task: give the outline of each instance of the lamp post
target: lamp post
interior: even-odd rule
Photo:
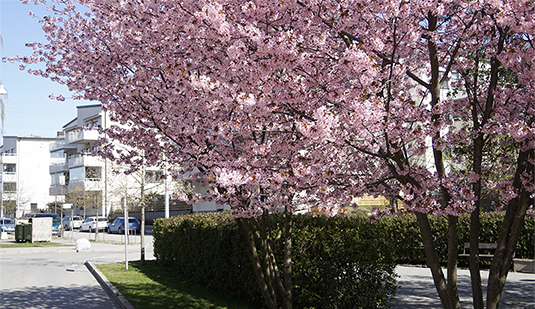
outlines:
[[[7,91],[2,83],[0,81],[0,103],[3,111],[4,105],[3,100],[5,96],[7,99]],[[3,187],[1,191],[0,189],[0,212],[0,217],[2,217],[4,216],[3,209],[4,211],[3,198],[3,191],[4,193]],[[2,135],[3,133],[3,118],[2,120]],[[3,180],[2,182],[2,187],[3,185]]]

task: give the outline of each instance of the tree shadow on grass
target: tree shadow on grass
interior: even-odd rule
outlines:
[[[223,295],[191,282],[181,276],[172,269],[158,265],[157,261],[148,261],[144,267],[139,267],[138,263],[133,262],[130,266],[132,270],[141,272],[147,278],[145,282],[129,283],[108,279],[135,308],[239,308],[253,308],[227,295]]]

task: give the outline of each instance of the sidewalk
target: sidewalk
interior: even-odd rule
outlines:
[[[429,268],[412,266],[397,266],[396,271],[400,278],[398,278],[398,290],[395,298],[391,303],[392,307],[396,309],[423,308],[442,308]],[[500,304],[500,308],[516,309],[531,309],[535,308],[535,274],[531,274],[514,272],[509,272]],[[465,269],[458,269],[458,288],[462,308],[472,308],[472,295],[469,270]],[[481,271],[481,274],[484,292],[484,301],[486,297],[486,288],[488,275],[489,271]],[[443,270],[445,275],[447,270]]]

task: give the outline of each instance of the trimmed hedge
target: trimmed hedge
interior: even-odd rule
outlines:
[[[293,243],[292,278],[294,287],[293,294],[293,307],[298,308],[377,308],[386,307],[388,301],[394,297],[396,288],[394,250],[385,232],[380,229],[363,217],[313,217],[305,215],[295,215],[293,219],[292,239]],[[159,219],[154,222],[153,230],[155,255],[163,264],[177,269],[180,273],[194,281],[218,291],[238,297],[259,307],[264,303],[246,249],[236,226],[227,214],[206,213],[174,217],[169,219]],[[273,214],[271,223],[274,230],[281,218],[278,214]],[[278,261],[282,261],[281,249],[277,248]]]
[[[188,215],[177,216],[167,219],[156,219],[153,225],[154,253],[157,259],[165,265],[174,268],[190,280],[220,292],[229,294],[253,304],[263,304],[262,296],[249,258],[243,242],[235,224],[229,224],[233,220],[226,214],[219,216],[215,213],[196,213]]]
[[[396,261],[401,264],[409,264],[416,265],[421,264],[426,265],[426,258],[421,239],[420,232],[415,215],[409,214],[401,216],[384,217],[379,220],[378,225],[385,230],[389,237],[393,242],[396,254]],[[499,235],[500,229],[504,216],[504,212],[493,212],[491,213],[482,213],[480,217],[480,242],[497,242]],[[533,259],[535,250],[534,243],[535,221],[533,216],[526,216],[523,230],[520,238],[517,244],[516,253],[516,258]],[[440,262],[445,265],[447,261],[447,235],[448,223],[446,217],[430,217],[430,221]],[[469,242],[470,224],[470,215],[464,215],[459,217],[458,229],[459,233],[459,245],[458,250],[460,254],[463,250],[464,243]],[[482,267],[490,267],[491,259],[487,258],[480,259]],[[459,266],[463,267],[468,266],[468,258],[459,258]]]
[[[293,300],[295,308],[382,308],[395,294],[395,279],[394,268],[396,262],[401,264],[426,265],[426,259],[415,215],[406,214],[402,216],[385,217],[371,224],[366,216],[333,217],[298,215],[293,216],[293,259],[292,264],[293,278]],[[226,213],[198,213],[190,215],[178,216],[168,219],[159,219],[154,222],[153,230],[155,255],[163,264],[174,268],[191,280],[216,290],[242,299],[258,307],[263,306],[263,300],[244,243],[232,218]],[[504,213],[483,213],[481,217],[480,242],[497,242]],[[516,258],[534,259],[534,217],[526,216],[523,232],[516,249]],[[447,218],[430,218],[440,261],[445,265],[447,257]],[[463,251],[463,244],[469,241],[469,215],[459,217],[459,252]],[[276,214],[271,216],[273,230],[279,224],[280,216]],[[459,266],[468,266],[468,258],[459,258]],[[481,259],[482,266],[490,266],[490,259]],[[278,260],[282,262],[282,253],[278,247]]]
[[[392,244],[383,230],[379,229],[365,217],[326,217],[294,216],[293,239],[293,267],[294,301],[297,308],[381,308],[385,307],[388,300],[394,297],[396,288],[396,283],[394,251]]]

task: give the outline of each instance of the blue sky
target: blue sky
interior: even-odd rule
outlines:
[[[91,102],[67,99],[63,102],[48,99],[50,94],[56,95],[61,94],[66,98],[70,96],[67,88],[44,78],[31,75],[24,71],[20,71],[18,63],[0,63],[0,79],[8,92],[7,100],[5,100],[5,116],[2,136],[39,136],[54,137],[62,127],[76,116],[76,106],[91,104]],[[37,41],[45,42],[44,34],[37,19],[32,18],[28,13],[30,10],[42,17],[48,13],[43,5],[37,6],[32,3],[26,5],[22,4],[20,0],[0,0],[0,32],[3,39],[3,47],[0,51],[0,58],[19,55],[31,56],[31,48],[25,47],[25,43]]]

